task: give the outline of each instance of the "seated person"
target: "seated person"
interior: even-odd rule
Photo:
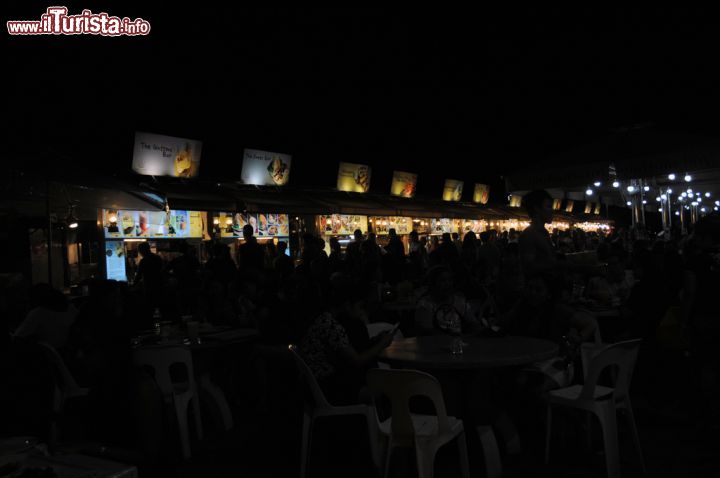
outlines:
[[[454,324],[460,321],[463,332],[471,333],[483,328],[466,299],[454,289],[452,272],[448,266],[436,266],[428,272],[429,290],[427,295],[420,299],[417,305],[415,313],[415,324],[419,335],[426,335],[435,333],[450,332]]]
[[[383,333],[371,339],[367,335],[365,315],[362,303],[363,295],[346,276],[336,277],[331,282],[331,288],[329,309],[322,313],[313,320],[300,342],[299,352],[311,370],[330,403],[337,405],[358,404],[360,391],[365,386],[365,374],[368,369],[377,366],[377,357],[392,341],[392,333]]]
[[[24,337],[49,344],[56,349],[63,349],[67,344],[70,329],[76,318],[78,312],[62,293],[48,284],[36,284],[30,292],[31,310],[15,331],[14,336],[19,337]]]
[[[628,274],[627,275],[620,258],[616,255],[609,255],[607,262],[607,268],[605,276],[593,276],[588,282],[586,297],[594,301],[598,306],[617,307],[624,303],[629,296],[633,285]]]

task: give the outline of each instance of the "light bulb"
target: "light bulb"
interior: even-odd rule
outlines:
[[[711,197],[711,193],[710,192],[706,192],[705,195],[706,199],[707,198]]]
[[[662,210],[664,209],[660,208],[657,210],[661,213],[664,211]]]
[[[213,224],[215,225],[219,225],[220,222],[218,218],[214,218],[213,220]]]
[[[586,195],[591,196],[593,194],[593,190],[589,188],[588,188],[585,193]]]
[[[617,181],[614,181],[612,184],[612,185],[614,188],[618,188],[620,185],[621,184]]]
[[[701,210],[701,212],[706,212],[706,208],[704,207],[702,207]]]
[[[118,220],[116,215],[112,215],[108,217],[109,221],[109,222],[113,224],[117,223],[117,219]]]
[[[227,226],[228,225],[229,226],[233,224],[233,222],[232,218],[227,218],[225,222]]]
[[[682,199],[683,198],[687,197],[687,193],[686,192],[682,192],[681,195]]]
[[[667,190],[667,194],[671,194],[673,192],[672,189],[668,188]]]
[[[602,183],[600,181],[596,181],[593,183],[595,187],[600,187]]]
[[[693,206],[697,206],[698,204],[698,202],[694,201],[690,204]]]
[[[73,221],[69,223],[68,226],[70,229],[74,229],[78,227],[78,222],[74,221]]]
[[[648,186],[644,186],[644,188],[643,188],[645,192],[649,191],[650,189],[650,187]]]
[[[677,210],[675,213],[676,216],[679,216],[680,214],[679,210],[678,212]]]
[[[668,179],[672,181],[676,179],[676,175],[672,173],[668,175]]]
[[[691,175],[687,174],[686,176],[685,174],[684,180],[687,182],[691,182],[692,180],[692,179]]]
[[[635,189],[634,186],[631,185],[626,187],[627,191],[631,193],[634,192]]]
[[[661,201],[661,197],[656,197],[656,201],[659,202]]]
[[[688,188],[690,189],[686,189],[688,190],[686,191],[688,195],[692,195],[693,193],[693,192],[692,188]]]
[[[631,206],[632,205],[631,201],[627,201],[626,204],[627,206]]]
[[[647,201],[646,200],[642,200],[642,204],[647,204]]]
[[[720,206],[720,200],[716,200],[718,201],[715,201],[715,205]]]

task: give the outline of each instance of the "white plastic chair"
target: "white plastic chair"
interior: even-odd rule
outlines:
[[[366,416],[371,453],[373,461],[378,468],[380,467],[379,449],[377,441],[380,435],[378,429],[378,422],[374,407],[362,404],[343,406],[333,406],[327,400],[312,372],[298,352],[295,345],[289,345],[289,349],[296,363],[303,381],[309,389],[312,397],[310,402],[306,400],[303,421],[303,438],[301,456],[301,478],[305,478],[309,463],[312,444],[312,437],[314,422],[317,418],[323,417],[357,415]]]
[[[180,435],[183,455],[186,460],[191,457],[188,420],[188,406],[192,401],[196,431],[199,439],[203,438],[198,392],[195,380],[191,351],[187,348],[175,346],[161,347],[143,347],[134,350],[134,361],[136,365],[151,367],[154,371],[154,378],[160,389],[166,402],[174,404]],[[170,373],[170,367],[175,364],[183,364],[187,371],[187,382],[173,382]]]
[[[627,414],[634,442],[637,449],[642,470],[646,471],[640,442],[629,395],[629,388],[641,340],[637,339],[599,347],[593,344],[584,344],[582,349],[585,383],[551,391],[547,394],[548,406],[547,410],[546,451],[545,462],[549,463],[549,456],[553,406],[564,406],[588,411],[598,417],[602,428],[608,476],[612,478],[620,476],[619,463],[619,451],[616,416],[616,410],[624,410]],[[601,386],[597,384],[600,374],[609,367],[614,381],[614,387]]]
[[[434,466],[435,456],[439,448],[457,438],[462,478],[469,478],[469,468],[467,450],[463,421],[447,414],[440,384],[434,377],[426,373],[414,370],[394,370],[374,369],[367,372],[367,383],[374,395],[384,395],[390,400],[392,408],[392,416],[380,424],[380,431],[388,437],[383,477],[388,477],[390,460],[394,448],[403,447],[415,449],[419,478],[432,478],[434,474]],[[434,404],[436,415],[411,414],[409,404],[410,399],[417,396],[426,397]]]
[[[63,413],[66,403],[69,399],[86,396],[90,393],[88,388],[80,387],[70,372],[61,356],[52,345],[42,342],[37,343],[42,349],[52,368],[51,372],[54,379],[53,408],[54,413],[58,416]],[[53,445],[57,442],[60,435],[59,423],[56,419],[52,419],[49,442]]]
[[[55,348],[49,344],[42,342],[37,343],[42,347],[53,368],[53,374],[55,378],[54,409],[58,414],[62,411],[67,400],[73,398],[85,396],[89,393],[89,389],[85,388],[79,386],[67,367],[64,361]]]

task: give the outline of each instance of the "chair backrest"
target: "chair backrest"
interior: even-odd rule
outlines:
[[[309,367],[301,356],[300,356],[296,346],[292,344],[288,346],[288,348],[295,361],[301,377],[303,381],[308,388],[312,396],[313,404],[316,408],[332,408],[332,406],[327,400],[323,392]]]
[[[583,359],[590,359],[586,368],[585,382],[580,397],[584,399],[592,399],[601,373],[609,367],[617,367],[615,378],[613,397],[617,399],[625,397],[628,393],[640,345],[642,339],[634,339],[596,348],[584,347]]]
[[[170,370],[172,365],[179,364],[184,365],[187,371],[189,389],[195,393],[196,389],[194,374],[192,355],[189,348],[180,346],[156,346],[154,347],[142,347],[138,348],[133,351],[133,360],[136,365],[149,367],[153,369],[155,374],[154,378],[164,396],[167,398],[173,395],[175,389]]]
[[[79,386],[66,365],[63,359],[57,351],[52,345],[42,342],[38,342],[38,345],[42,347],[45,353],[46,357],[50,360],[57,384],[57,386],[65,398],[70,398],[86,394],[87,391]]]
[[[426,397],[431,400],[436,411],[438,426],[438,433],[449,432],[450,428],[441,387],[436,378],[426,373],[414,370],[382,369],[370,369],[367,374],[367,383],[374,396],[384,395],[390,400],[392,409],[392,439],[396,444],[409,446],[414,443],[415,433],[410,407],[410,399],[414,397]]]

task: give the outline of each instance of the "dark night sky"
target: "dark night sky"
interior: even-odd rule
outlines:
[[[74,14],[84,8],[148,20],[153,27],[149,36],[132,38],[72,37],[5,37],[5,77],[10,79],[3,129],[9,136],[3,160],[27,158],[38,152],[58,153],[85,168],[128,173],[135,129],[200,139],[204,142],[201,176],[239,179],[243,146],[290,153],[294,155],[292,184],[332,187],[340,160],[368,163],[374,168],[373,190],[387,191],[392,168],[420,172],[419,191],[435,189],[444,176],[485,182],[607,135],[612,128],[651,121],[659,128],[717,134],[717,56],[720,34],[715,17],[707,12],[670,9],[613,11],[524,9],[459,11],[362,9],[254,9],[223,4],[212,8],[171,10],[120,2],[102,8],[89,2],[67,5]],[[46,6],[8,8],[4,19],[37,19]]]

